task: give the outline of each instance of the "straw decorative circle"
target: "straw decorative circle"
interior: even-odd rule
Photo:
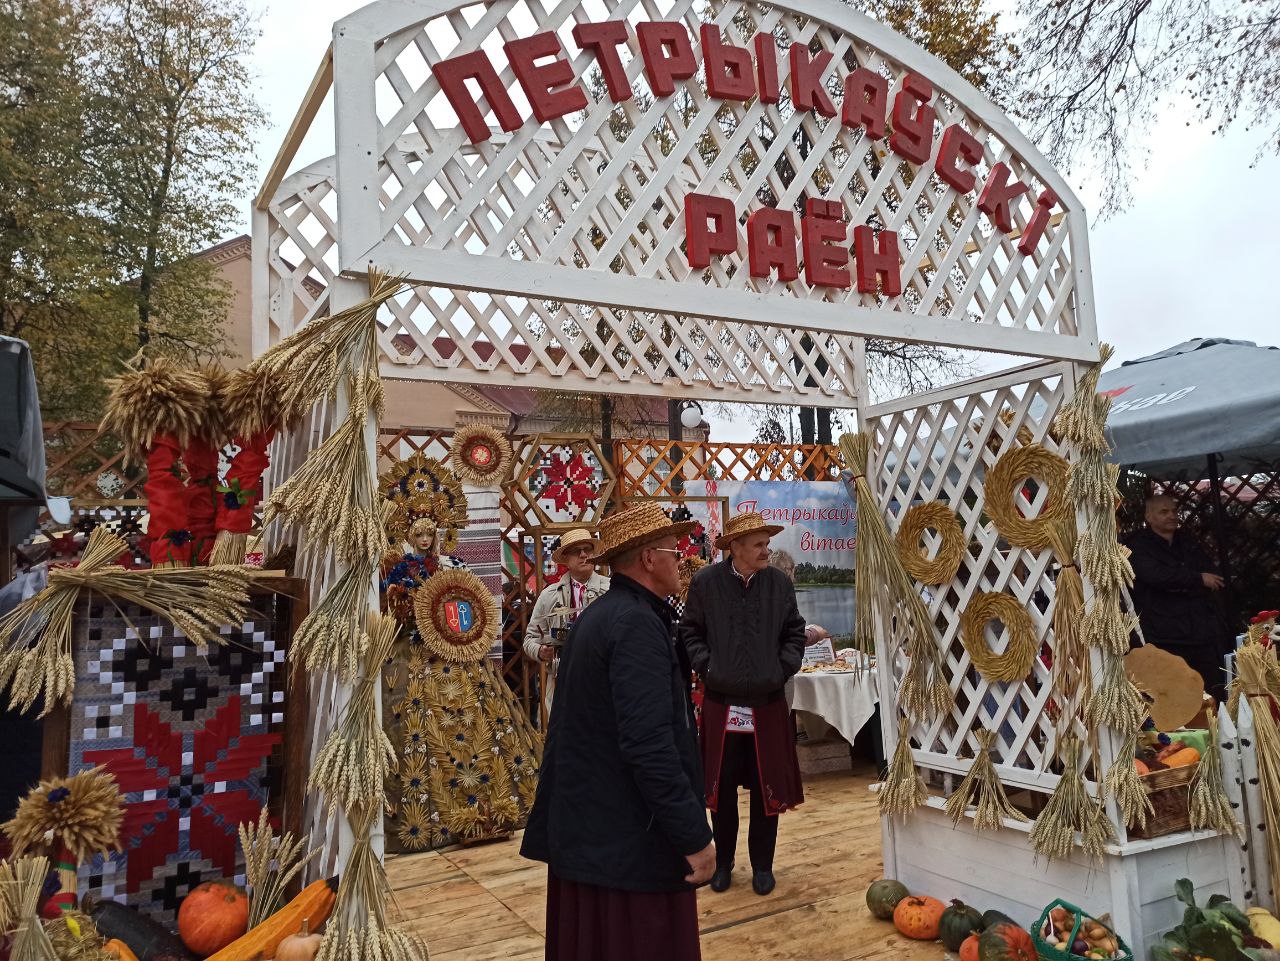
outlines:
[[[590,545],[594,550],[597,546],[590,531],[585,528],[575,528],[563,534],[559,544],[552,554],[553,561],[558,564],[564,564],[564,555],[570,550],[584,545]]]
[[[984,508],[1000,533],[1013,545],[1032,550],[1042,550],[1052,545],[1053,527],[1071,507],[1067,499],[1068,466],[1065,460],[1038,444],[1030,444],[1010,451],[1001,457],[986,475]],[[1048,493],[1038,516],[1031,518],[1024,517],[1016,504],[1016,498],[1024,482],[1033,477],[1048,487]]]
[[[1011,683],[1023,680],[1031,671],[1036,651],[1035,628],[1030,616],[1017,599],[1005,593],[983,592],[972,598],[962,615],[960,627],[963,646],[968,653],[973,666],[988,680]],[[986,624],[995,619],[1004,624],[1007,640],[1005,650],[1000,653],[993,652],[985,639]]]
[[[413,591],[414,617],[423,645],[432,656],[455,663],[469,663],[479,661],[488,653],[500,630],[500,614],[497,601],[475,574],[463,568],[451,568],[438,571]]]
[[[499,484],[508,478],[513,459],[511,445],[505,436],[494,428],[482,425],[467,425],[455,430],[450,449],[451,465],[454,472],[462,481],[478,486],[490,486]]]
[[[697,525],[693,521],[673,523],[658,503],[639,503],[604,518],[600,525],[599,549],[594,559],[605,562],[619,553],[665,537],[673,536],[678,538],[692,531]]]
[[[955,512],[942,502],[934,501],[913,506],[905,514],[895,537],[898,552],[903,566],[911,576],[923,585],[940,585],[948,583],[954,578],[964,555],[965,545],[962,528]],[[935,530],[942,539],[934,559],[929,559],[920,548],[921,536],[929,529]]]
[[[762,515],[758,512],[751,512],[734,515],[726,521],[723,532],[716,540],[714,545],[716,549],[725,550],[732,541],[746,535],[763,532],[771,537],[781,532],[784,528],[779,525],[770,525],[766,523]]]

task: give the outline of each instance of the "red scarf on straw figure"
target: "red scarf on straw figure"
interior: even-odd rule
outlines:
[[[146,456],[147,478],[144,487],[150,514],[148,533],[150,540],[150,555],[153,566],[190,566],[192,551],[192,533],[188,526],[188,493],[183,479],[180,458],[181,449],[177,440],[169,434],[158,434]]]
[[[187,525],[192,538],[191,560],[195,565],[207,564],[213,549],[216,531],[215,524],[219,498],[218,488],[219,446],[207,441],[194,441],[184,451],[183,460],[187,475],[188,513]]]
[[[230,540],[231,535],[242,535],[241,540],[252,530],[257,505],[261,502],[263,491],[263,475],[269,465],[267,450],[275,432],[269,429],[251,437],[237,436],[235,441],[241,450],[233,457],[225,479],[218,487],[216,526],[220,540]],[[243,552],[239,560],[234,563],[243,563]]]

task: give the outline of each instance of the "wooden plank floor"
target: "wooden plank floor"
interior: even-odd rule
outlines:
[[[770,897],[760,898],[751,891],[745,839],[747,816],[745,793],[741,795],[742,825],[733,887],[723,894],[699,891],[703,961],[872,961],[943,961],[943,946],[909,941],[896,935],[891,924],[873,919],[865,906],[864,890],[881,872],[880,831],[874,795],[869,792],[871,768],[861,772],[824,775],[806,780],[806,804],[783,816],[775,865],[778,886]],[[546,867],[520,858],[517,839],[473,848],[392,857],[387,864],[394,895],[393,914],[427,939],[432,961],[528,961],[543,958]]]

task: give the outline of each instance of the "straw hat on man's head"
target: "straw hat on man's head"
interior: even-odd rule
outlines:
[[[696,522],[672,522],[657,503],[640,503],[606,517],[601,523],[599,545],[595,559],[602,562],[607,561],[621,553],[648,544],[666,537],[681,537],[696,528]]]
[[[779,525],[770,525],[765,522],[763,516],[758,512],[750,512],[736,515],[727,520],[722,533],[715,542],[715,548],[721,550],[727,550],[731,542],[746,535],[758,533],[765,533],[771,537],[781,532],[784,528]]]
[[[569,551],[587,545],[591,547],[593,554],[597,545],[590,530],[583,528],[575,528],[562,535],[559,545],[552,554],[553,561],[558,564],[564,564],[564,555]]]

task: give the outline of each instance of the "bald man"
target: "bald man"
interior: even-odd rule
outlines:
[[[1180,529],[1176,503],[1169,497],[1160,494],[1146,500],[1146,527],[1125,539],[1132,552],[1131,561],[1135,575],[1133,597],[1146,641],[1181,657],[1204,678],[1205,690],[1221,699],[1225,680],[1222,660],[1230,639],[1213,595],[1223,587],[1223,579],[1194,537]]]

